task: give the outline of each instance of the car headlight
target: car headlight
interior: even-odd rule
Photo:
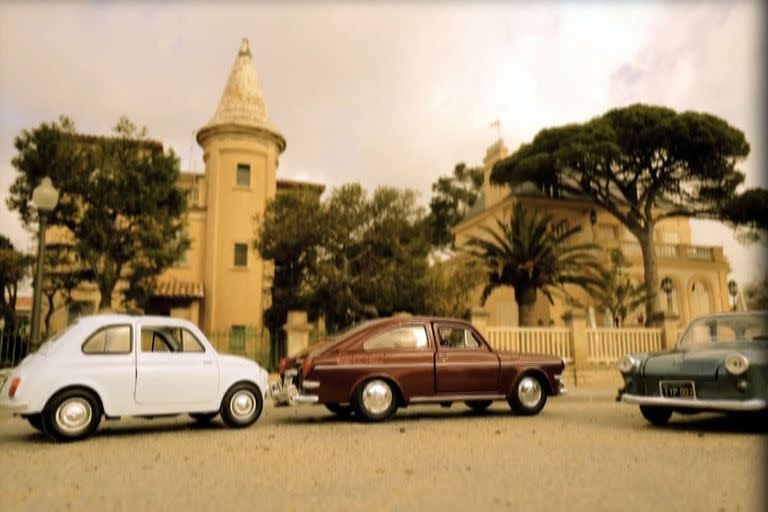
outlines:
[[[619,371],[625,374],[629,373],[638,365],[639,361],[629,355],[625,355],[619,360],[618,365]]]
[[[731,374],[736,376],[741,375],[747,371],[749,367],[749,362],[747,358],[741,354],[737,353],[733,353],[728,355],[725,359],[725,367],[727,371]]]

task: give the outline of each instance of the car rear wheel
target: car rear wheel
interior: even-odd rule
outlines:
[[[665,407],[645,406],[640,406],[640,411],[645,419],[654,425],[663,425],[667,423],[671,417],[673,410]]]
[[[528,374],[523,376],[516,384],[508,400],[509,405],[514,412],[521,415],[535,415],[540,412],[546,403],[547,397],[544,387],[541,382],[536,376]]]
[[[39,431],[43,432],[42,418],[41,414],[32,414],[34,415],[27,416],[26,419],[32,427]]]
[[[207,424],[211,422],[219,413],[217,410],[216,412],[204,413],[191,413],[188,415],[197,422],[201,424]]]
[[[353,412],[353,409],[351,405],[342,405],[338,403],[326,403],[325,406],[326,408],[337,416],[342,418],[350,416]]]
[[[464,403],[474,411],[474,412],[479,413],[484,412],[492,404],[492,400],[474,400],[472,401],[467,401]]]
[[[85,438],[96,430],[101,420],[102,412],[99,400],[92,392],[84,389],[69,389],[58,393],[51,398],[45,406],[41,415],[43,431],[52,439],[58,441],[73,441]]]
[[[359,418],[370,421],[384,421],[391,417],[396,411],[398,406],[396,394],[389,382],[382,379],[371,379],[360,385],[355,392],[353,401],[355,413]]]
[[[221,417],[227,426],[234,428],[243,428],[251,425],[260,417],[263,407],[263,399],[260,391],[255,385],[244,382],[235,385],[230,388],[224,396],[220,410]]]

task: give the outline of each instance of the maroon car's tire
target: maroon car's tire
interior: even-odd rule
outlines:
[[[97,429],[102,417],[102,410],[100,402],[94,393],[86,389],[75,388],[64,390],[51,397],[45,406],[41,415],[43,431],[52,440],[65,442],[74,441],[85,438]]]
[[[338,403],[326,403],[325,406],[329,411],[333,413],[337,416],[343,418],[349,417],[353,412],[353,408],[351,404],[346,405],[342,405]]]
[[[214,412],[204,413],[190,413],[189,416],[193,419],[200,424],[208,424],[219,414],[219,410]]]
[[[472,401],[466,401],[465,404],[472,409],[475,413],[482,413],[491,406],[492,402],[491,400],[474,400]]]
[[[644,418],[651,423],[658,426],[665,425],[671,417],[673,410],[666,407],[640,406],[640,410]]]
[[[26,416],[25,420],[26,419],[32,427],[41,432],[44,432],[43,427],[42,418],[41,414],[34,414],[32,415]]]
[[[516,383],[509,397],[508,402],[511,408],[516,414],[529,416],[538,414],[543,408],[547,400],[546,388],[538,377],[532,374],[525,374]]]
[[[246,382],[242,382],[232,386],[225,394],[221,405],[220,412],[222,419],[227,426],[233,428],[243,428],[252,425],[261,415],[263,408],[263,400],[261,391],[253,384]]]
[[[355,390],[352,401],[355,413],[357,417],[365,421],[370,421],[374,422],[387,420],[394,415],[398,407],[398,397],[396,391],[388,381],[379,378],[375,378],[364,382]]]

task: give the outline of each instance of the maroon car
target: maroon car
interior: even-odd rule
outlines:
[[[547,397],[566,392],[561,380],[565,364],[561,358],[548,355],[496,352],[468,322],[455,319],[427,317],[397,317],[366,321],[331,339],[314,345],[300,353],[280,361],[280,381],[272,384],[271,395],[276,405],[303,403],[320,403],[336,414],[344,416],[353,412],[363,420],[382,421],[392,416],[398,408],[416,404],[438,403],[447,406],[460,400],[476,411],[484,411],[494,400],[506,400],[517,414],[536,415],[545,405]]]

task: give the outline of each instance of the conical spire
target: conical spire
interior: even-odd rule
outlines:
[[[244,37],[217,109],[211,120],[207,123],[203,130],[223,125],[236,125],[259,128],[272,133],[282,139],[282,137],[272,124],[269,118],[264,102],[262,89],[253,64],[248,40]]]

